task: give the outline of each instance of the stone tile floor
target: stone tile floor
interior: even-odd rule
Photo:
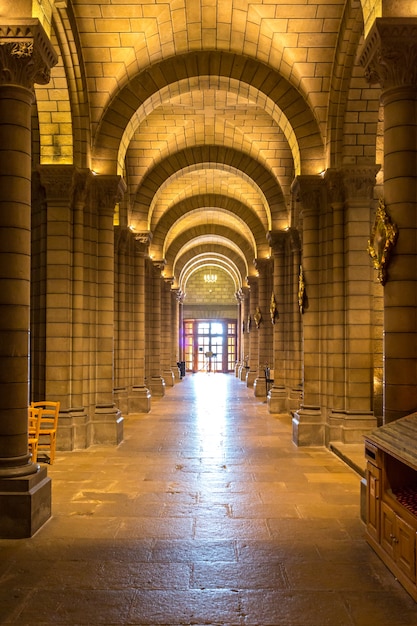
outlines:
[[[167,390],[165,397],[154,402],[150,414],[126,417],[124,442],[116,448],[102,446],[68,453],[60,452],[49,472],[53,486],[53,517],[31,540],[0,540],[0,623],[26,625],[111,625],[336,626],[417,626],[417,606],[367,545],[360,516],[360,476],[325,448],[297,448],[291,441],[291,418],[269,414],[266,405],[232,375],[196,374]]]

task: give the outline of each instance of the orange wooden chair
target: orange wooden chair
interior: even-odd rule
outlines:
[[[40,425],[42,410],[29,407],[28,422],[28,449],[32,456],[32,462],[36,463],[38,450]]]
[[[43,451],[49,452],[49,464],[52,465],[55,458],[58,421],[60,406],[60,402],[50,401],[31,402],[31,409],[41,409],[38,448],[38,452]]]

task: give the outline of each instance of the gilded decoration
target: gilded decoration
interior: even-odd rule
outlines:
[[[259,330],[262,319],[262,315],[259,307],[256,307],[256,309],[253,317],[255,322],[256,328]]]
[[[275,322],[275,321],[278,314],[276,300],[273,292],[271,296],[270,307],[270,311],[271,321],[274,326]]]
[[[378,280],[383,286],[387,279],[387,269],[392,248],[394,247],[398,236],[398,229],[396,225],[392,223],[390,217],[387,212],[384,202],[380,200],[376,213],[375,220],[367,250],[371,257],[374,267],[378,272]]]
[[[300,264],[299,276],[298,297],[298,302],[300,313],[303,314],[304,312],[304,307],[305,287],[302,264],[301,266]]]

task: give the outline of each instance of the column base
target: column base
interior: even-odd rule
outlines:
[[[151,408],[151,396],[150,392],[148,388],[144,386],[133,386],[128,398],[128,414],[143,413],[148,413]]]
[[[89,436],[88,417],[84,407],[76,407],[65,410],[61,410],[59,416],[57,435],[57,450],[64,451],[71,451],[77,449],[84,449],[90,446]]]
[[[253,371],[247,370],[246,375],[246,386],[248,387],[252,387],[254,386],[255,378],[256,380],[258,374],[257,371]]]
[[[292,414],[300,409],[303,396],[302,388],[293,388],[289,390],[288,403],[288,413]]]
[[[115,404],[119,409],[124,416],[128,413],[128,391],[127,387],[120,387],[114,389],[114,398]]]
[[[265,377],[263,377],[257,376],[255,380],[253,385],[254,389],[254,393],[255,397],[264,398],[268,397],[267,396],[267,385]]]
[[[163,380],[165,381],[165,385],[168,387],[173,387],[174,385],[174,374],[172,370],[170,369],[163,372]]]
[[[249,367],[247,366],[242,366],[239,371],[239,379],[244,382],[246,382],[248,371],[249,373]]]
[[[322,415],[320,407],[302,405],[299,410],[294,413],[292,424],[293,443],[300,447],[303,446],[325,446],[325,425],[322,419]]]
[[[0,539],[16,539],[32,537],[51,517],[51,480],[47,475],[47,468],[38,466],[38,471],[28,476],[15,478],[0,478]]]
[[[278,414],[287,414],[287,394],[285,386],[273,386],[269,391],[267,398],[267,404],[269,413]]]
[[[339,441],[347,444],[358,443],[363,443],[363,436],[372,430],[377,427],[377,419],[372,412],[338,411],[332,411],[329,416],[326,426],[326,443]]]
[[[160,376],[155,376],[157,377],[152,377],[150,380],[150,385],[149,385],[152,396],[153,397],[163,397],[165,394],[165,383],[164,379]]]
[[[95,411],[94,418],[90,425],[91,429],[91,442],[94,444],[104,444],[119,445],[123,439],[123,425],[124,419],[119,409],[113,404],[107,405],[97,405]]]

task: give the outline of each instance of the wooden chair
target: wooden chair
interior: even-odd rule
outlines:
[[[35,464],[37,461],[37,454],[38,450],[39,438],[40,423],[42,410],[29,407],[28,422],[28,447],[32,456],[32,460]]]
[[[58,421],[60,406],[60,402],[50,401],[31,402],[31,409],[41,409],[38,447],[38,451],[49,451],[49,464],[52,465],[55,458]]]

